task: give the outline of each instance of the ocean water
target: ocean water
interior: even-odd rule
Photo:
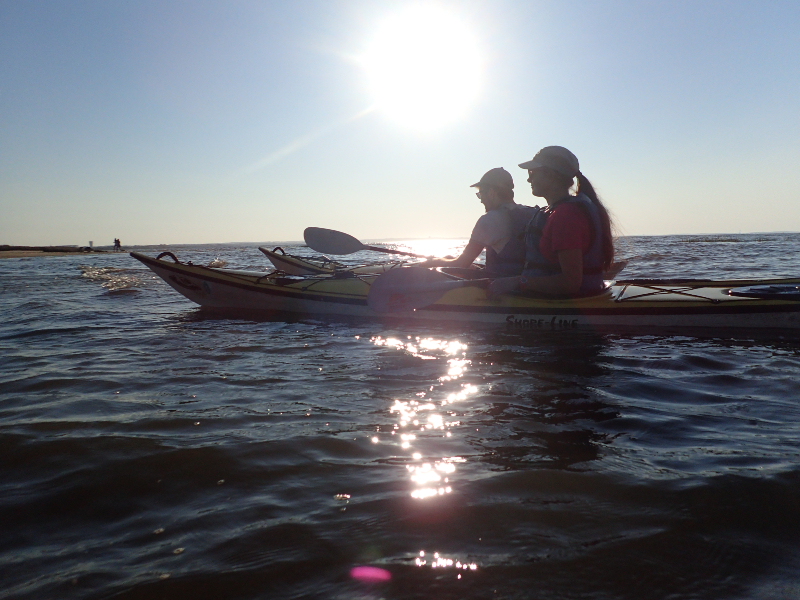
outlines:
[[[512,332],[329,321],[262,321],[205,314],[126,254],[1,260],[0,276],[0,598],[66,598],[283,598],[787,599],[800,597],[800,340],[791,336],[596,335],[583,332]],[[633,277],[775,277],[799,275],[800,234],[623,238],[618,253],[633,259],[622,275]],[[170,246],[182,260],[266,270],[266,260],[253,245]],[[457,252],[464,240],[394,243],[418,251]],[[352,263],[381,259],[366,253],[345,258]],[[306,247],[284,246],[289,253],[308,254]],[[166,247],[139,248],[153,256]]]

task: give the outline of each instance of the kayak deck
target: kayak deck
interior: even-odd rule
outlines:
[[[319,275],[329,275],[339,271],[348,271],[359,274],[382,273],[388,270],[405,266],[411,263],[403,261],[395,261],[374,265],[366,265],[348,266],[324,256],[317,258],[305,258],[285,253],[282,248],[277,247],[272,250],[262,247],[258,249],[264,254],[277,270],[290,275],[308,276]]]

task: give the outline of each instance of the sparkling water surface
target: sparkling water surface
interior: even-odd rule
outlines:
[[[583,332],[514,332],[334,320],[262,321],[205,314],[125,253],[1,260],[0,273],[0,598],[699,598],[798,598],[800,588],[800,341],[792,335],[599,335]],[[618,254],[632,259],[622,276],[736,278],[798,276],[799,234],[622,238]],[[267,260],[252,244],[137,248],[151,256],[169,248],[184,261],[266,271]],[[425,254],[459,252],[464,240],[388,243]],[[352,264],[380,261],[383,256],[363,252],[342,259]],[[310,256],[308,248],[289,245],[285,251]]]

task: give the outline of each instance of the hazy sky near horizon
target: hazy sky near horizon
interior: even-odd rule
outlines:
[[[353,1],[240,2],[100,1],[0,1],[0,244],[110,244],[116,236],[125,244],[299,241],[306,226],[330,227],[367,239],[414,237],[467,237],[483,209],[470,186],[489,168],[503,166],[514,175],[518,203],[537,204],[518,165],[546,144],[570,147],[613,214],[621,232],[629,235],[800,231],[800,2],[792,1],[523,1],[502,0],[428,3]]]

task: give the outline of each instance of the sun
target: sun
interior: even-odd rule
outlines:
[[[378,27],[363,59],[377,108],[404,126],[420,130],[430,130],[456,120],[462,116],[474,101],[481,86],[482,65],[477,41],[464,22],[454,14],[434,5],[413,5],[389,17]]]

